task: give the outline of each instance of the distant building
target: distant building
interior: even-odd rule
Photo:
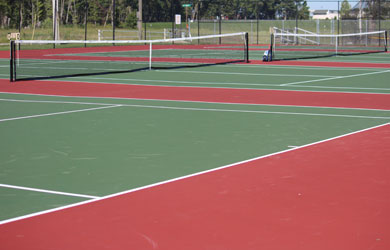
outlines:
[[[338,19],[338,11],[336,10],[314,10],[312,13],[312,18],[315,19]]]
[[[368,3],[363,1],[359,1],[354,7],[352,7],[349,13],[350,16],[358,19],[363,18],[368,14],[366,13],[369,8],[369,7]]]

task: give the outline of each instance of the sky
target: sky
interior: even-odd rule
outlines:
[[[330,1],[324,0],[307,0],[308,5],[311,10],[319,10],[323,9],[332,10],[336,10],[338,9],[338,5],[337,0],[328,0]],[[351,7],[355,7],[354,6],[357,2],[357,0],[349,1]],[[341,8],[341,4],[342,0],[340,0],[340,6]]]

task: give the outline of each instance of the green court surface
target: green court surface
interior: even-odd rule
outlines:
[[[257,105],[217,104],[136,100],[54,97],[0,94],[1,167],[0,183],[19,186],[101,197],[107,195],[210,169],[325,139],[388,122],[390,118],[389,111],[267,106]],[[82,197],[73,197],[1,188],[1,219],[8,219],[17,216],[79,201]],[[24,200],[26,206],[20,206]]]
[[[378,110],[343,108],[237,104],[104,98],[33,95],[0,93],[0,185],[0,221],[112,194],[235,163],[256,157],[281,151],[390,122],[390,110]],[[156,70],[59,78],[54,80],[79,82],[81,87],[84,82],[162,86],[202,87],[248,89],[259,89],[328,92],[370,93],[390,94],[390,68],[365,68],[313,67],[243,64],[222,65]],[[390,53],[320,59],[323,61],[390,62]],[[0,78],[9,79],[9,60],[0,59]],[[55,60],[41,63],[39,67],[56,67]],[[39,189],[40,191],[5,187],[5,185]],[[252,53],[252,59],[260,59],[261,53]],[[85,61],[79,61],[73,66],[84,65]],[[96,60],[95,64],[104,63]]]
[[[353,92],[374,93],[390,93],[388,82],[390,68],[373,68],[329,67],[315,67],[264,65],[228,64],[221,65],[198,67],[181,67],[168,69],[148,70],[116,74],[99,74],[84,76],[67,77],[62,79],[83,82],[91,82],[169,86],[215,87],[224,88],[269,89],[309,91]],[[108,72],[130,69],[128,63],[115,61],[111,62],[97,61],[90,62],[78,61],[69,61],[50,60],[41,62],[35,66],[45,71],[69,73],[62,70],[65,64],[72,65],[76,73],[82,73],[84,67],[88,66],[88,72],[100,72],[104,70]],[[342,57],[321,58],[321,61],[337,62],[344,61],[350,62],[383,63],[390,62],[390,53],[385,53],[361,55]],[[9,61],[2,59],[0,63],[0,77],[9,79]],[[147,68],[147,63],[137,61],[135,66],[130,67]],[[256,59],[257,55],[251,52],[251,59]],[[157,61],[154,66],[160,66]],[[33,60],[32,65],[38,62]],[[170,65],[163,62],[164,66]],[[170,64],[175,67],[174,63]]]
[[[349,57],[354,56],[365,55],[371,53],[380,53],[385,51],[385,46],[379,47],[380,46],[370,48],[365,46],[359,47],[347,47],[349,46],[344,47],[340,46],[337,48],[333,47],[313,46],[308,46],[302,45],[304,46],[275,46],[274,51],[273,58],[277,60],[289,59],[293,59],[316,58],[318,61],[318,57],[322,58],[327,57]]]
[[[368,62],[375,63],[389,63],[389,54],[387,53],[375,53],[377,54],[362,55],[344,56],[339,56],[333,57],[321,58],[321,61],[341,61],[339,60],[346,62],[357,62],[364,63]],[[311,59],[309,60],[315,61],[315,59]]]

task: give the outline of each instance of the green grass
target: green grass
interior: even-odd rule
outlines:
[[[223,20],[221,33],[249,32],[250,43],[270,44],[270,28],[275,27],[293,30],[297,22],[294,20],[260,20],[257,22],[256,20],[234,21],[230,21]],[[318,24],[315,20],[298,20],[298,27],[316,33],[326,34],[349,33],[354,33],[377,30],[377,26],[367,26],[366,21],[362,21],[362,29],[359,29],[358,22],[353,20],[341,20],[340,23],[336,20],[320,20]],[[33,31],[32,28],[24,28],[21,32],[21,39],[26,40],[34,39],[37,40],[53,40],[52,27],[36,28],[33,38]],[[85,30],[83,26],[73,25],[70,26],[60,25],[60,39],[65,40],[83,40],[85,37]],[[199,35],[219,34],[219,23],[212,20],[210,21],[201,21],[199,28]],[[146,24],[146,30],[152,32],[163,32],[164,29],[172,29],[172,22],[155,22]],[[111,30],[112,26],[97,26],[92,24],[88,24],[87,31],[88,29],[87,40],[98,40],[98,30]],[[7,34],[11,32],[18,32],[18,29],[0,29],[0,43],[8,43]],[[198,36],[198,22],[190,23],[192,36]],[[390,30],[390,20],[381,20],[381,30]],[[163,34],[155,34],[151,39],[162,38]],[[116,31],[124,31],[129,29],[117,26]],[[8,49],[8,47],[0,46],[0,50]],[[185,22],[180,27],[185,28]],[[119,32],[117,35],[119,40]]]

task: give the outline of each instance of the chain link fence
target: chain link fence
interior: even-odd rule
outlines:
[[[337,12],[337,17],[330,19],[315,19],[308,14],[308,8],[303,0],[288,8],[274,8],[273,13],[267,3],[259,0],[243,1],[234,0],[226,1],[189,0],[185,1],[176,0],[164,1],[144,0],[140,14],[137,1],[106,0],[102,1],[78,0],[60,0],[57,12],[57,17],[53,20],[51,0],[44,0],[28,1],[20,0],[12,2],[9,14],[5,12],[1,14],[0,42],[7,43],[7,33],[19,32],[22,40],[52,40],[54,36],[53,31],[54,27],[58,27],[60,40],[113,40],[158,39],[244,32],[249,32],[249,40],[251,44],[270,44],[270,31],[275,28],[288,32],[326,34],[339,34],[356,33],[383,30],[390,30],[390,0],[349,1],[349,8],[344,7],[342,0],[330,0]],[[155,7],[158,1],[160,6]],[[181,15],[178,19],[176,15]]]

